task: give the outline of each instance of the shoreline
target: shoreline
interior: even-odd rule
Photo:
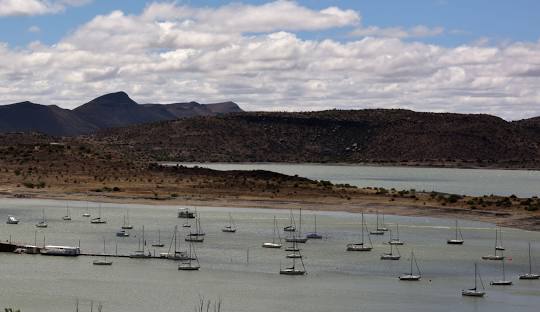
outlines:
[[[516,211],[498,211],[486,209],[481,210],[459,207],[445,207],[428,204],[417,204],[401,202],[388,202],[380,199],[366,198],[349,202],[339,202],[332,198],[320,198],[289,200],[281,198],[271,198],[240,196],[236,198],[200,197],[199,198],[187,197],[152,199],[139,195],[120,194],[116,195],[98,194],[38,192],[20,192],[15,195],[0,191],[0,198],[21,199],[43,199],[98,202],[116,204],[137,204],[148,205],[189,206],[235,208],[280,209],[296,209],[300,208],[304,210],[336,212],[364,213],[373,214],[377,212],[392,215],[412,217],[425,217],[449,219],[465,219],[489,223],[504,227],[530,231],[540,231],[540,216],[523,213]]]
[[[293,166],[297,165],[324,166],[348,166],[371,167],[375,168],[384,167],[412,168],[427,169],[448,169],[471,170],[490,170],[513,171],[540,171],[540,167],[531,167],[521,168],[493,166],[480,166],[478,165],[462,166],[439,164],[408,164],[399,162],[387,163],[358,163],[336,162],[329,163],[313,162],[200,162],[178,161],[173,161],[167,160],[165,161],[157,161],[156,163],[166,166],[173,166],[176,164],[187,166],[222,165],[288,165]]]

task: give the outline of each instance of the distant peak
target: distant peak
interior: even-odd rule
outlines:
[[[105,106],[126,106],[139,105],[131,99],[127,93],[120,91],[121,92],[116,92],[103,95],[94,99],[86,104],[84,105],[96,106],[94,105]]]

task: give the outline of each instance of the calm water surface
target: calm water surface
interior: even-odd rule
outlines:
[[[496,288],[488,285],[490,281],[501,277],[500,263],[483,261],[479,258],[493,250],[495,230],[492,224],[460,220],[466,243],[462,246],[447,246],[445,240],[451,236],[454,220],[385,216],[386,225],[391,229],[399,222],[400,237],[407,244],[399,249],[403,258],[399,261],[380,261],[379,256],[389,248],[382,242],[388,240],[388,235],[373,238],[374,250],[369,253],[345,252],[345,244],[359,239],[360,215],[340,212],[317,212],[318,229],[327,237],[321,241],[313,240],[302,246],[308,275],[301,277],[279,276],[280,265],[289,264],[285,250],[264,249],[259,246],[272,238],[272,218],[276,215],[281,228],[287,224],[289,212],[284,210],[219,208],[198,207],[206,234],[205,243],[196,245],[202,268],[197,272],[178,271],[176,262],[164,260],[114,258],[112,267],[97,267],[92,265],[93,257],[64,258],[0,253],[0,308],[10,306],[19,308],[23,311],[74,311],[75,298],[79,298],[84,311],[89,309],[89,301],[102,302],[105,311],[192,311],[200,294],[211,299],[223,299],[224,311],[310,311],[510,311],[537,311],[540,304],[540,281],[517,281],[517,274],[527,271],[527,243],[532,240],[535,259],[540,259],[540,233],[503,228],[503,238],[507,256],[511,258],[506,267],[507,276],[515,281],[515,286]],[[141,226],[145,225],[145,234],[148,244],[157,239],[158,228],[167,247],[156,249],[156,253],[167,251],[174,225],[181,225],[184,220],[176,218],[177,207],[163,206],[103,204],[102,215],[109,223],[102,225],[90,224],[88,218],[80,217],[86,209],[86,202],[69,202],[73,221],[61,221],[66,205],[64,201],[21,199],[0,199],[0,239],[31,243],[43,244],[44,235],[47,244],[76,245],[80,242],[82,251],[102,252],[105,237],[108,252],[114,252],[117,243],[119,253],[126,254],[137,249]],[[482,299],[462,298],[460,290],[473,285],[473,264],[478,261],[488,295]],[[400,282],[396,276],[408,271],[411,247],[417,256],[423,275],[422,281],[414,283]],[[126,208],[135,227],[130,238],[115,238],[115,232],[120,228]],[[229,211],[240,228],[236,234],[223,234],[220,229],[227,223]],[[307,211],[303,213],[304,229],[310,231],[313,226],[313,212]],[[34,224],[40,220],[43,207],[49,223],[49,228],[36,230]],[[20,225],[8,225],[3,222],[9,213],[21,219]],[[97,215],[97,204],[89,203],[92,215]],[[370,214],[366,219],[372,228],[376,217]],[[535,260],[536,269],[540,271],[540,262]],[[250,262],[246,261],[248,247]]]
[[[540,171],[518,170],[432,168],[368,166],[354,165],[297,164],[263,163],[238,164],[222,163],[179,163],[188,166],[200,166],[218,170],[249,170],[262,169],[292,175],[296,174],[300,176],[318,180],[328,180],[334,183],[346,183],[361,187],[375,186],[380,187],[402,189],[411,189],[473,195],[485,195],[494,194],[507,196],[513,194],[522,197],[540,196]]]

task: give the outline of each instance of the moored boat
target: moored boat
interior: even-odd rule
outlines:
[[[494,254],[492,254],[485,256],[480,257],[484,260],[497,260],[501,261],[505,259],[505,258],[501,251],[500,254],[498,252],[500,251],[498,248],[497,250],[498,240],[498,232],[496,228],[496,233],[494,250]]]
[[[399,226],[400,225],[396,224],[396,237],[393,237],[392,232],[391,230],[390,233],[390,239],[388,243],[391,245],[404,245],[404,242],[400,240],[399,231]]]
[[[384,235],[385,233],[385,232],[381,227],[379,224],[379,215],[377,210],[376,215],[376,229],[372,231],[369,232],[370,235]]]
[[[521,274],[519,277],[520,280],[536,280],[540,279],[540,274],[533,273],[532,270],[531,248],[531,244],[529,241],[528,248],[528,252],[529,268],[529,272],[524,274]]]
[[[323,237],[322,235],[317,232],[317,217],[318,216],[314,215],[314,228],[313,232],[312,232],[306,234],[306,238],[311,239],[322,239]]]
[[[222,228],[222,232],[227,233],[235,233],[237,230],[236,224],[234,222],[232,218],[232,216],[230,212],[229,214],[229,224]]]
[[[48,245],[43,248],[40,249],[40,254],[42,255],[59,256],[79,256],[80,254],[80,248],[78,247],[64,246],[60,246]]]
[[[390,251],[391,252],[382,254],[380,257],[381,260],[399,260],[401,256],[400,255],[397,246],[395,248],[398,254],[394,254],[394,250],[393,252],[394,247],[393,247],[394,245],[389,244],[390,248]]]
[[[101,204],[99,204],[99,210],[98,217],[91,219],[90,223],[95,224],[103,224],[107,223],[105,219],[102,218],[101,213]]]
[[[456,218],[455,223],[455,237],[447,240],[447,244],[452,245],[462,245],[464,242],[462,234],[460,229],[458,225],[458,221]],[[459,238],[458,236],[459,233]]]
[[[188,259],[181,262],[178,267],[178,270],[187,271],[196,271],[200,269],[200,264],[197,256],[195,250],[195,248],[192,241],[190,241],[189,248]]]
[[[15,217],[11,215],[8,215],[8,217],[6,223],[9,224],[18,224],[19,222],[19,220]]]
[[[347,251],[366,251],[364,252],[370,251],[374,248],[373,247],[369,231],[367,230],[367,226],[364,219],[364,215],[362,212],[361,217],[361,241],[358,243],[351,243],[347,244]],[[366,244],[364,240],[364,234],[366,231],[367,233],[369,244]]]
[[[505,267],[505,263],[504,259],[501,261],[502,265],[502,279],[500,280],[491,281],[490,284],[490,285],[495,286],[509,286],[513,284],[513,282],[509,280],[506,280]]]
[[[190,208],[179,208],[177,214],[178,218],[185,218],[192,219],[196,217],[196,213],[193,212],[188,209]]]
[[[103,255],[103,259],[97,259],[93,261],[93,265],[104,266],[108,266],[112,265],[112,261],[108,260],[107,259],[106,255],[105,242],[105,238],[104,240]]]
[[[37,222],[36,227],[41,228],[46,228],[48,227],[48,223],[47,223],[45,218],[44,209],[42,209],[42,219],[38,224]]]
[[[410,272],[406,274],[399,276],[399,280],[406,281],[419,281],[421,278],[421,273],[413,251],[411,249],[410,268]],[[414,275],[413,266],[413,262],[415,265],[418,273]]]
[[[274,215],[273,224],[273,233],[272,242],[266,242],[262,244],[262,247],[265,248],[275,248],[277,249],[282,247],[281,237],[280,237],[278,229],[277,221],[275,216]],[[279,242],[280,243],[276,242],[276,233]]]
[[[466,289],[467,290],[462,290],[462,296],[475,297],[484,297],[485,294],[484,287],[480,274],[477,271],[477,265],[475,262],[475,271],[474,288]],[[479,276],[481,282],[482,290],[479,290],[477,286],[477,280]]]

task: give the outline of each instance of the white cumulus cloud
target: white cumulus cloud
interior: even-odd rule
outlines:
[[[431,37],[440,35],[444,33],[444,28],[440,27],[436,27],[432,28],[422,25],[418,25],[410,28],[396,27],[389,27],[383,28],[375,26],[359,27],[351,32],[352,37],[353,36],[363,37],[368,36],[378,37],[401,38],[414,38]]]
[[[260,5],[233,4],[214,8],[204,8],[168,3],[149,4],[140,14],[130,15],[118,10],[96,17],[76,29],[60,41],[50,45],[35,42],[24,48],[12,48],[5,44],[0,45],[0,103],[5,104],[23,100],[74,107],[107,92],[124,90],[140,103],[196,100],[203,102],[234,100],[247,110],[310,110],[334,108],[350,109],[369,108],[407,108],[422,111],[445,111],[469,113],[489,113],[512,119],[540,115],[540,42],[516,42],[497,45],[471,43],[455,47],[447,47],[402,39],[439,34],[442,30],[420,27],[401,30],[408,35],[395,35],[350,37],[343,41],[326,38],[306,40],[296,32],[317,31],[344,27],[357,28],[361,19],[359,13],[335,7],[318,10],[310,9],[292,1],[275,1]]]
[[[0,16],[24,16],[39,15],[55,13],[62,11],[68,6],[79,6],[91,2],[91,0],[58,0],[54,1],[42,0],[0,0]]]

